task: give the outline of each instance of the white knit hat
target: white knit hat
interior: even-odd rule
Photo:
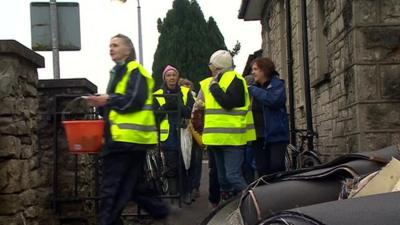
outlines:
[[[216,68],[221,69],[225,69],[232,68],[233,66],[233,59],[231,55],[228,51],[224,50],[218,50],[211,55],[209,63],[215,66]]]

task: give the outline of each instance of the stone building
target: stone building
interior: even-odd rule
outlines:
[[[263,55],[273,59],[282,78],[288,81],[287,74],[292,67],[293,74],[293,84],[294,98],[293,102],[295,123],[295,128],[306,128],[307,119],[305,84],[305,66],[303,50],[308,48],[309,81],[311,100],[311,112],[313,130],[318,133],[317,145],[319,151],[329,158],[345,153],[375,149],[394,144],[400,144],[400,1],[396,0],[305,0],[307,26],[302,23],[303,1],[277,0],[243,0],[239,13],[239,18],[246,20],[259,20],[261,24],[262,45]],[[291,58],[288,54],[288,38],[292,51]],[[292,34],[288,37],[288,23]],[[305,41],[304,34],[306,29],[308,37]],[[289,59],[294,58],[291,65]]]

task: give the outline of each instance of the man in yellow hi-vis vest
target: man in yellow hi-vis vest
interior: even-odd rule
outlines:
[[[172,95],[163,97],[161,96],[155,96],[156,101],[154,101],[154,109],[171,111],[163,114],[157,114],[157,120],[160,124],[160,135],[161,147],[165,156],[167,171],[166,175],[168,179],[169,194],[174,195],[178,194],[178,173],[179,169],[178,165],[181,164],[182,178],[183,182],[183,186],[180,193],[183,198],[183,202],[190,205],[192,201],[191,196],[191,182],[189,182],[185,169],[183,166],[183,160],[179,161],[180,147],[180,141],[178,131],[182,123],[182,119],[190,119],[194,100],[189,88],[179,85],[178,83],[180,76],[179,71],[174,67],[170,65],[167,65],[162,73],[164,82],[159,90],[153,93],[157,95],[169,94],[173,94],[177,96]],[[172,112],[178,110],[179,108],[180,112]],[[180,113],[181,118],[177,118]]]
[[[110,39],[110,56],[116,64],[110,73],[110,80],[107,89],[107,94],[86,97],[90,105],[103,108],[106,123],[105,132],[105,144],[102,157],[103,161],[102,183],[100,189],[101,200],[100,204],[99,225],[122,224],[120,214],[131,198],[140,206],[156,218],[165,218],[168,214],[168,208],[164,203],[148,190],[141,189],[138,185],[142,181],[146,150],[157,144],[157,137],[154,114],[152,108],[152,92],[154,84],[152,76],[137,62],[133,44],[127,36],[119,34]]]
[[[200,82],[201,90],[204,97],[205,113],[203,136],[203,141],[215,158],[221,193],[221,198],[226,200],[244,189],[247,185],[242,175],[241,167],[243,162],[244,154],[244,149],[247,142],[255,139],[255,133],[252,115],[249,108],[250,104],[250,100],[246,83],[243,77],[233,70],[233,59],[229,52],[224,50],[218,50],[211,56],[209,66],[213,76]]]

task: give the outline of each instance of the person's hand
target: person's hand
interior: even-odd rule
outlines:
[[[97,107],[106,105],[107,101],[109,97],[107,94],[100,94],[102,95],[98,95],[84,96],[84,98],[88,103],[90,106],[94,106]]]
[[[210,82],[209,87],[209,89],[212,85],[217,84],[218,84],[217,76],[214,76]]]
[[[211,86],[218,83],[217,81],[213,79],[210,83],[210,87]]]
[[[204,101],[200,99],[196,99],[193,107],[195,108],[195,107],[200,109],[204,108]]]
[[[253,75],[251,73],[250,75],[246,75],[245,78],[245,80],[247,84],[247,86],[250,86],[254,84],[255,83],[255,79]]]

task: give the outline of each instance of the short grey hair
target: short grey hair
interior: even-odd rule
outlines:
[[[129,58],[133,60],[136,60],[136,54],[134,46],[131,40],[128,36],[122,34],[118,34],[114,36],[113,35],[112,39],[114,38],[118,38],[122,39],[124,44],[130,49],[130,53],[128,57]]]

